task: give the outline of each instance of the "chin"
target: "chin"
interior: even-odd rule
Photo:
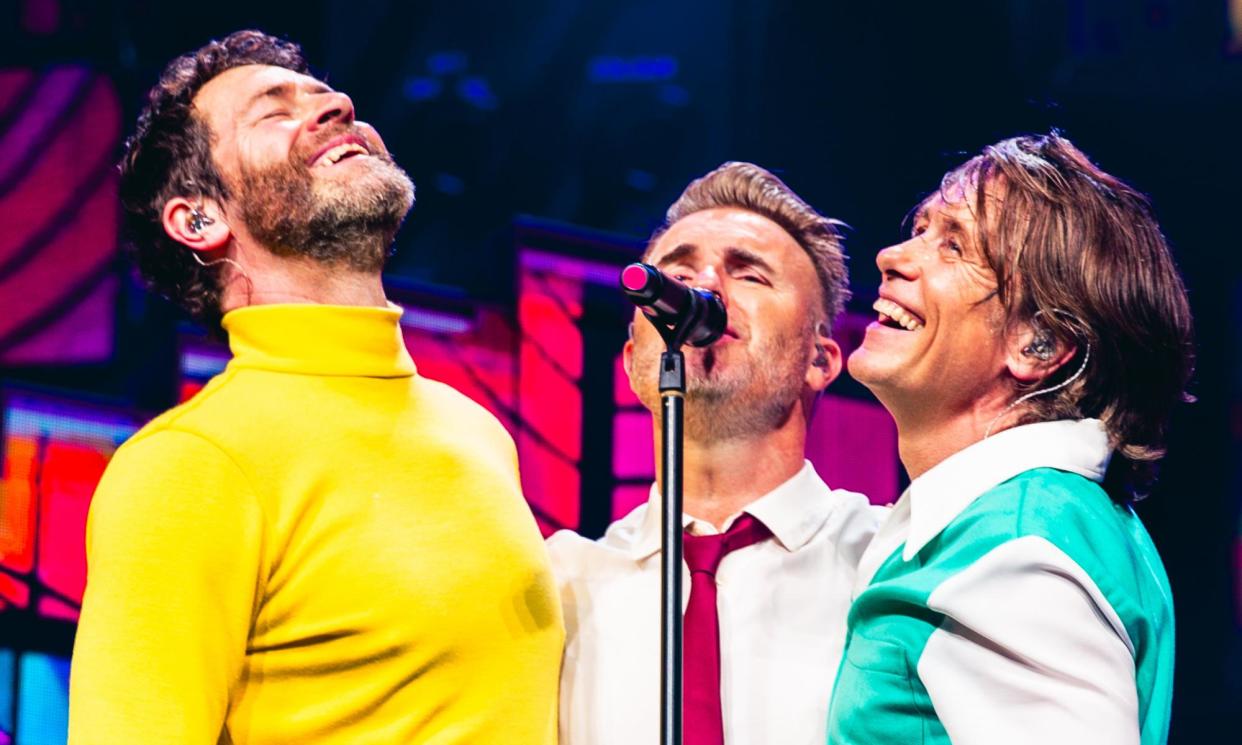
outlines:
[[[847,360],[846,365],[849,375],[874,393],[880,389],[889,387],[885,384],[895,380],[899,375],[902,366],[898,362],[876,359],[880,356],[875,353],[859,348]]]
[[[868,358],[873,354],[859,346],[846,360],[846,368],[851,377],[863,384],[871,377],[872,369],[872,361]]]
[[[398,177],[388,173],[372,172],[346,183],[316,185],[327,187],[316,191],[318,200],[325,212],[336,214],[343,220],[371,221],[383,224],[395,222],[394,231],[412,207],[414,200],[414,189],[408,178]]]
[[[361,192],[372,191],[383,188],[389,180],[384,173],[380,172],[373,168],[355,168],[353,173],[330,173],[316,179],[314,185],[314,191],[318,195],[330,198],[340,198],[344,196],[352,196]]]

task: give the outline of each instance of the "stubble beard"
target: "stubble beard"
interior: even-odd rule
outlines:
[[[753,438],[775,431],[785,424],[800,404],[804,390],[806,370],[810,360],[806,336],[789,333],[777,336],[754,353],[745,349],[719,350],[715,347],[686,350],[686,370],[687,384],[684,427],[687,440],[706,445]],[[661,410],[656,378],[661,350],[653,348],[640,352],[635,348],[634,371],[640,378],[635,386],[642,403],[658,417]]]
[[[295,154],[287,163],[254,170],[242,169],[238,192],[241,218],[249,232],[275,255],[286,257],[305,257],[325,265],[365,272],[379,272],[383,267],[396,234],[414,202],[414,187],[408,175],[386,154],[372,155],[364,175],[347,183],[316,181],[309,166]]]

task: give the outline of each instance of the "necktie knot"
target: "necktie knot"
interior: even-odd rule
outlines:
[[[770,532],[761,522],[748,514],[742,514],[725,533],[699,536],[687,534],[683,539],[684,554],[687,565],[692,573],[702,572],[710,575],[714,575],[725,555],[733,551],[753,544],[769,536]]]

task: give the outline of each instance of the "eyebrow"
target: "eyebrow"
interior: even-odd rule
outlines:
[[[946,232],[955,233],[973,242],[973,237],[961,222],[943,209],[938,209],[937,214],[942,221]],[[907,219],[912,223],[921,220],[931,220],[930,211],[925,202],[914,209]]]
[[[959,234],[968,237],[968,233],[960,221],[953,217],[942,213],[942,219],[945,225],[946,231]]]
[[[288,99],[296,95],[298,85],[292,82],[282,82],[267,88],[253,95],[242,110],[246,114],[262,101],[269,99]],[[321,82],[316,81],[305,86],[311,93],[320,93],[331,92],[332,88]]]
[[[745,248],[730,246],[725,249],[725,257],[727,266],[731,268],[742,267],[754,267],[770,273],[775,273],[772,265],[759,255]],[[683,261],[694,255],[698,250],[698,245],[685,243],[677,246],[656,261],[657,266],[665,266]]]
[[[961,240],[962,248],[972,256],[977,255],[981,250],[979,246],[975,232],[968,230],[966,226],[956,218],[940,210],[940,216],[944,223],[945,233],[956,236]]]
[[[664,266],[682,261],[691,256],[698,251],[698,247],[693,244],[684,243],[677,246],[661,257],[655,262],[657,266]]]
[[[747,249],[738,247],[728,247],[726,250],[726,256],[727,264],[732,267],[753,267],[769,273],[774,273],[774,268],[763,258],[757,254]]]

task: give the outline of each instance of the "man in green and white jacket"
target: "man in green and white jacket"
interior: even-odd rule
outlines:
[[[1192,371],[1191,319],[1183,285],[1144,196],[1095,166],[1067,140],[1055,134],[1002,141],[945,176],[940,187],[914,211],[911,239],[880,251],[879,317],[849,361],[850,372],[873,391],[897,420],[901,457],[912,481],[861,560],[843,655],[829,709],[828,743],[1073,743],[1149,745],[1167,740],[1172,693],[1174,624],[1171,591],[1157,551],[1130,504],[1151,483],[1152,464],[1163,455],[1164,429]]]

